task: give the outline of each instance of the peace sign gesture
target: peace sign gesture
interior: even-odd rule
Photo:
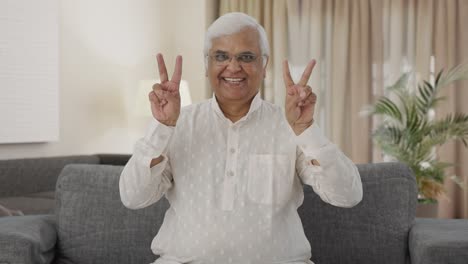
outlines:
[[[174,72],[171,80],[169,81],[165,63],[162,54],[157,54],[157,59],[159,71],[160,83],[153,84],[153,90],[149,94],[149,98],[151,105],[152,116],[161,123],[170,126],[175,126],[179,116],[181,106],[179,90],[182,72],[182,57],[177,55]]]
[[[317,98],[316,94],[312,92],[312,89],[307,83],[316,64],[316,60],[311,60],[304,71],[300,80],[296,85],[291,77],[288,62],[286,59],[283,64],[283,77],[287,93],[285,103],[285,111],[287,120],[294,132],[298,135],[310,126],[314,121],[313,117]]]

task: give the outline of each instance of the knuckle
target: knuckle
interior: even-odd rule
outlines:
[[[160,84],[158,83],[154,84],[152,87],[153,91],[163,90],[162,89],[162,88]]]
[[[160,89],[158,89],[153,92],[159,97],[163,96],[164,95],[164,91]]]

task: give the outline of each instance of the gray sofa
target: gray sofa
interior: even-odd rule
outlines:
[[[416,185],[413,175],[407,167],[398,163],[372,164],[358,165],[363,183],[364,197],[361,203],[351,209],[339,208],[323,203],[308,185],[304,187],[305,194],[304,203],[299,209],[304,228],[312,248],[312,260],[317,264],[427,264],[468,263],[468,224],[466,220],[415,219],[416,195]],[[158,231],[166,210],[169,205],[165,198],[149,207],[138,210],[129,210],[122,205],[119,195],[118,182],[123,166],[77,164],[65,166],[57,182],[55,215],[13,216],[0,218],[0,263],[53,263],[57,264],[106,263],[145,264],[153,262],[156,258],[149,249],[151,241]]]
[[[3,208],[18,211],[25,215],[44,214],[50,214],[54,212],[55,204],[55,189],[57,179],[62,169],[68,164],[97,164],[120,165],[125,165],[131,155],[119,154],[97,154],[95,155],[87,155],[31,158],[0,160],[0,206]],[[7,212],[3,212],[0,216],[7,214]]]

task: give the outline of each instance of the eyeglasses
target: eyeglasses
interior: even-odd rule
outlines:
[[[231,61],[233,57],[234,57],[239,64],[243,66],[249,66],[253,64],[259,57],[264,57],[262,56],[257,56],[256,54],[249,52],[245,52],[232,56],[227,53],[223,52],[217,52],[212,55],[207,55],[212,61],[216,66],[227,66]]]

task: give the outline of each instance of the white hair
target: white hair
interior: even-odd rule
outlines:
[[[269,56],[270,53],[268,39],[265,30],[254,18],[243,13],[237,12],[233,12],[231,13],[227,13],[220,17],[211,24],[207,30],[205,37],[204,50],[204,54],[206,58],[212,46],[212,40],[218,37],[235,34],[245,28],[248,27],[256,29],[259,35],[261,56]]]

